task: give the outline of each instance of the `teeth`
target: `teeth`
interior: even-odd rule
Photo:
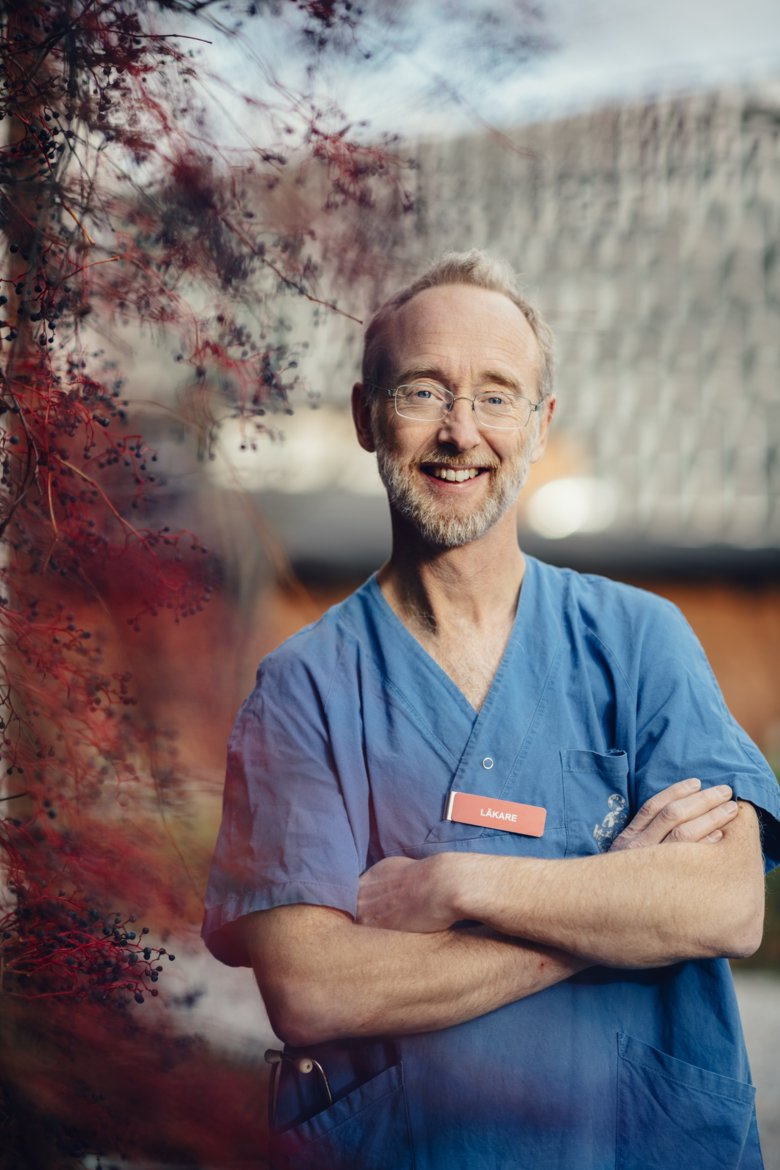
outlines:
[[[437,478],[450,482],[462,482],[476,477],[479,473],[478,469],[474,468],[462,469],[456,469],[448,467],[434,467],[432,470],[432,475]]]

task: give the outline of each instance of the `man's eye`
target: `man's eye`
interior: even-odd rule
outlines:
[[[411,385],[407,388],[406,395],[409,400],[418,402],[443,401],[446,397],[446,392],[443,387],[431,382],[419,382]]]
[[[479,399],[480,403],[485,406],[499,408],[511,408],[515,403],[515,398],[511,393],[502,391],[492,391],[488,393],[481,395]]]

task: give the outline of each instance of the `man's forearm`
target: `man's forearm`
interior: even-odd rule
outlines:
[[[404,1034],[441,1029],[471,1019],[560,982],[587,966],[587,962],[542,945],[461,930],[422,934],[384,930],[355,925],[345,914],[320,907],[297,905],[258,913],[245,919],[244,932],[259,985],[276,1034],[292,1045],[307,1045],[333,1039],[388,1034]]]
[[[550,861],[524,858],[447,854],[433,860],[443,869],[440,879],[447,888],[454,918],[473,918],[501,931],[576,954],[590,962],[629,967],[656,966],[681,959],[752,953],[759,943],[763,911],[763,874],[756,816],[751,806],[743,806],[740,816],[725,829],[723,840],[706,848],[694,843],[674,843],[589,857]]]

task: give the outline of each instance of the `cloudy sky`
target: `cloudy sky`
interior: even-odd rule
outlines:
[[[495,78],[482,61],[468,74],[468,39],[457,44],[465,29],[457,25],[449,32],[436,18],[418,21],[419,36],[413,50],[387,59],[385,75],[389,92],[397,91],[399,102],[375,101],[374,120],[405,125],[431,117],[438,125],[458,116],[454,104],[435,100],[436,85],[426,88],[423,80],[429,70],[450,77],[463,102],[459,118],[475,114],[497,123],[511,123],[605,99],[660,90],[695,87],[772,75],[780,77],[780,4],[773,0],[590,0],[552,0],[544,5],[543,28],[552,43],[550,49],[513,67],[499,60]],[[366,83],[354,74],[343,90],[359,103]],[[493,7],[509,16],[521,6],[505,3]],[[378,87],[369,87],[361,99],[365,102]],[[414,5],[421,14],[428,5]]]
[[[351,52],[325,54],[318,62],[313,85],[319,99],[336,101],[351,119],[367,118],[375,128],[412,136],[472,130],[481,119],[495,125],[510,125],[620,97],[780,77],[780,4],[773,0],[541,0],[542,21],[537,24],[523,15],[530,0],[365,0],[363,20]],[[245,49],[216,43],[208,56],[239,85],[260,93],[271,78],[295,88],[307,89],[306,56],[295,50],[295,31],[288,16],[296,6],[281,6],[281,18],[258,17],[247,22]],[[529,30],[550,42],[547,50],[523,53],[524,36]]]

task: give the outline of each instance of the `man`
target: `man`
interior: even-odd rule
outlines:
[[[761,1167],[749,1073],[727,962],[720,956],[747,955],[759,944],[763,911],[762,820],[767,866],[780,856],[778,784],[756,750],[728,713],[698,644],[676,610],[663,600],[601,579],[555,570],[521,553],[513,507],[530,463],[542,457],[553,413],[550,334],[503,267],[474,251],[446,256],[379,311],[367,330],[362,380],[352,394],[358,439],[377,459],[391,509],[393,541],[389,562],[355,594],[266,659],[232,736],[223,817],[203,931],[214,954],[232,964],[252,962],[275,1032],[287,1042],[276,1104],[275,1164],[300,1168],[380,1170],[510,1167],[560,1170]]]

